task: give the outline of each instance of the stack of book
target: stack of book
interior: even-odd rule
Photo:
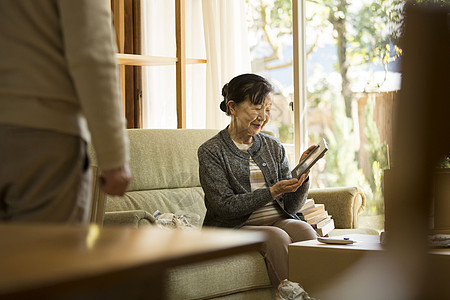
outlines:
[[[310,224],[316,231],[320,236],[326,236],[329,232],[335,228],[334,221],[325,209],[324,204],[315,204],[314,199],[307,199],[305,203],[302,208],[298,211],[297,215],[304,221]]]

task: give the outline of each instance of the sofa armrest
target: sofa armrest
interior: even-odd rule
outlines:
[[[366,199],[364,193],[358,187],[337,187],[335,188],[330,188],[310,189],[308,198],[313,198],[316,204],[317,203],[325,204],[325,208],[332,217],[335,223],[335,227],[338,228],[349,229],[358,228],[359,214],[363,212],[366,204]]]
[[[149,213],[143,210],[133,210],[129,211],[124,211],[106,212],[104,216],[104,220],[103,225],[128,225],[133,226],[137,228],[145,225],[149,225],[155,222],[155,218]]]
[[[105,203],[106,195],[101,189],[99,184],[99,180],[101,171],[95,164],[91,165],[92,174],[92,178],[91,207],[91,211],[90,222],[102,226],[104,217],[105,209]]]

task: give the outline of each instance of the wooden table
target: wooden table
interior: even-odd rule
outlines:
[[[384,251],[380,241],[380,237],[375,235],[350,234],[333,238],[340,238],[347,237],[358,242],[350,245],[338,245],[326,244],[313,240],[295,243],[289,245],[289,280],[300,283],[307,292],[313,296],[327,288],[332,283],[341,276],[351,267],[368,254]],[[440,293],[450,296],[450,286],[447,281],[450,277],[450,249],[447,248],[443,249],[430,249],[428,260],[429,266],[435,275],[431,284]]]
[[[289,245],[289,280],[300,283],[308,293],[315,293],[331,282],[370,251],[381,251],[382,247],[379,241],[379,236],[373,235],[350,234],[345,236],[357,241],[357,242],[350,245],[336,245],[320,243],[316,240],[312,240],[294,243]]]
[[[160,299],[164,298],[164,284],[165,272],[168,268],[259,249],[265,237],[261,233],[214,229],[194,230],[165,230],[152,227],[141,229],[122,227],[107,227],[101,228],[95,225],[82,227],[78,226],[23,224],[0,224],[0,298],[30,298],[37,299],[41,297],[57,299],[97,299],[101,298],[128,299],[136,299],[143,298]]]

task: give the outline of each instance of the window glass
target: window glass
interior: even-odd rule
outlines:
[[[375,216],[378,224],[371,226],[381,230],[384,210],[383,187],[383,170],[389,167],[389,148],[392,144],[392,127],[398,90],[400,86],[401,75],[399,69],[402,51],[397,43],[402,21],[403,0],[384,0],[338,1],[334,0],[312,1],[305,0],[306,10],[306,47],[303,51],[306,56],[307,90],[307,122],[309,144],[317,144],[323,137],[328,141],[329,149],[325,157],[311,171],[311,187],[316,188],[346,186],[357,186],[362,188],[367,198],[366,216]],[[276,87],[276,101],[270,129],[284,144],[288,151],[293,139],[293,116],[289,105],[292,101],[293,86],[292,51],[292,0],[247,0],[252,62],[252,71],[268,78]],[[291,168],[297,163],[291,159]]]
[[[187,128],[194,128],[201,129],[206,128],[206,80],[205,82],[206,74],[206,64],[191,64],[186,66],[186,102]]]
[[[252,72],[262,75],[271,82],[275,90],[271,114],[271,120],[263,130],[268,131],[278,138],[283,144],[287,152],[291,167],[295,167],[294,128],[294,124],[292,107],[293,91],[293,72],[292,61],[293,57],[292,18],[291,2],[270,0],[266,1],[254,0],[246,0],[247,8],[247,22],[249,30],[249,42],[251,57]]]
[[[142,68],[144,86],[142,98],[143,104],[143,128],[177,128],[176,90],[175,84],[176,80],[175,66],[171,65],[172,66],[148,66]]]
[[[142,0],[142,24],[143,46],[143,55],[153,56],[174,57],[176,56],[175,22],[175,1],[159,0]]]
[[[190,0],[186,2],[185,26],[186,42],[186,57],[189,58],[202,59],[206,59],[205,43],[205,39],[203,27],[202,0]]]
[[[149,66],[143,68],[143,128],[177,128],[176,77],[176,68],[174,62],[171,66]],[[176,59],[175,8],[175,1],[157,0],[142,0],[143,38],[143,55],[168,57]],[[186,128],[205,128],[206,110],[206,63],[197,64],[186,64]],[[186,58],[205,59],[206,55],[204,38],[201,0],[186,1],[185,14],[185,36]]]

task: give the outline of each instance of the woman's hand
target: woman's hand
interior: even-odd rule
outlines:
[[[307,149],[305,150],[301,156],[300,161],[304,160],[309,154],[311,152],[318,146],[316,145],[312,145]]]
[[[300,178],[298,178],[300,179],[294,178],[287,180],[283,180],[278,182],[270,188],[270,191],[273,198],[277,197],[282,194],[287,193],[294,192],[305,182],[309,175],[309,169],[306,173],[302,174]]]
[[[280,181],[271,187],[270,190],[271,193],[273,198],[277,197],[282,194],[285,193],[294,192],[307,180],[310,171],[308,170],[306,173],[302,174],[300,178],[299,179],[295,178]],[[300,161],[304,160],[317,146],[318,145],[312,145],[307,149],[305,150],[301,156]]]

